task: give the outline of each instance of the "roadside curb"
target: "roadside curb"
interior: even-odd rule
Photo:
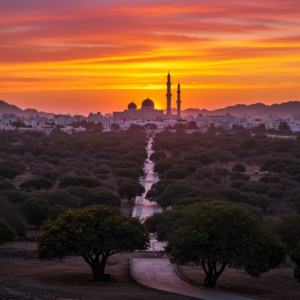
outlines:
[[[247,297],[252,299],[263,300],[267,300],[269,299],[256,297],[254,296],[248,295],[237,293],[226,291],[219,289],[215,289],[207,287],[203,287],[203,288],[212,290],[217,291],[228,294],[230,294],[234,295]],[[176,265],[174,266],[175,272],[182,280],[183,280],[193,285],[199,287],[196,285],[190,280],[180,273]]]

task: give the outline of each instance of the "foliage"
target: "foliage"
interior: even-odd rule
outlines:
[[[74,177],[70,176],[65,176],[60,182],[58,188],[66,188],[70,186],[84,186],[82,187],[92,188],[101,187],[101,183],[99,180],[86,176],[78,176]]]
[[[51,216],[51,211],[52,211],[51,207],[48,202],[49,201],[42,199],[30,198],[28,199],[27,199],[22,207],[22,209],[28,222],[36,226],[36,227],[38,231],[40,227],[47,218]]]
[[[300,224],[300,215],[293,213],[289,213],[291,214],[283,215],[281,217],[281,221],[280,221],[275,225],[275,229],[276,233],[280,236],[281,240],[287,245],[287,250],[289,254],[293,249],[295,249],[296,248],[298,243],[300,240],[300,230],[299,232]]]
[[[16,237],[16,232],[14,228],[10,227],[6,221],[7,220],[1,219],[0,220],[0,245],[2,246],[8,242],[12,242],[15,241]]]
[[[135,197],[140,196],[144,193],[145,193],[145,188],[138,182],[134,180],[128,180],[123,183],[117,188],[117,191],[120,196],[130,200],[131,199]]]
[[[22,190],[29,192],[33,190],[49,189],[53,187],[53,181],[49,179],[42,177],[34,179],[36,178],[26,180],[19,185],[19,188]]]
[[[237,165],[236,163],[232,169],[232,172],[239,172],[241,173],[246,172],[246,167],[241,163],[237,163]]]
[[[250,275],[256,277],[274,268],[276,268],[285,260],[286,252],[285,245],[281,242],[264,227],[262,226],[259,218],[251,211],[243,207],[226,203],[222,204],[212,202],[208,204],[201,204],[196,208],[187,211],[183,218],[179,221],[178,228],[176,232],[170,236],[168,243],[165,249],[169,256],[172,264],[187,264],[191,263],[202,266],[206,274],[205,285],[214,288],[219,277],[227,266],[233,268],[245,270]]]
[[[1,180],[3,181],[0,181],[0,191],[9,190],[15,190],[16,188],[16,186],[12,183],[5,180]]]
[[[22,237],[26,237],[27,227],[24,216],[23,215],[20,211],[20,207],[17,205],[11,202],[6,198],[4,197],[0,197],[0,217],[1,219],[5,219],[8,224],[16,230],[18,236]]]
[[[112,255],[119,253],[125,253],[137,250],[146,250],[150,245],[149,235],[144,226],[139,219],[122,215],[119,209],[101,206],[93,206],[75,211],[68,210],[54,221],[48,221],[44,227],[46,232],[37,237],[38,247],[38,256],[42,259],[53,259],[57,258],[61,259],[73,256],[82,256],[92,269],[94,279],[102,281],[107,260]]]

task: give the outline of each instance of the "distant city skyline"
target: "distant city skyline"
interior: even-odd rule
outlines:
[[[78,0],[68,1],[33,0],[29,1],[17,0],[8,1],[0,0],[0,43],[0,99],[23,108],[32,107],[44,111],[87,114],[92,111],[111,112],[122,108],[132,101],[139,103],[148,96],[154,101],[158,109],[165,109],[165,98],[162,92],[165,88],[164,76],[169,70],[174,78],[180,78],[180,83],[185,92],[182,96],[182,109],[191,108],[215,109],[239,103],[248,104],[260,102],[269,104],[300,100],[299,57],[300,1],[258,0],[249,1],[243,0],[225,2],[217,0],[189,0],[185,1],[173,0],[159,1],[155,0],[101,1],[88,0],[83,2]],[[172,94],[176,93],[175,85],[179,82],[173,81]]]

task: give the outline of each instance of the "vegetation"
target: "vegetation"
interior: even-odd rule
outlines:
[[[256,277],[272,269],[277,267],[285,260],[286,252],[285,245],[281,242],[269,231],[261,225],[261,221],[252,211],[240,206],[236,206],[231,204],[210,202],[212,203],[199,204],[196,208],[188,210],[184,216],[179,222],[177,231],[170,235],[166,249],[172,263],[177,264],[186,264],[193,263],[196,265],[201,265],[206,275],[205,282],[205,286],[214,288],[218,279],[227,266],[245,270],[251,276]]]
[[[38,236],[37,240],[38,244],[38,256],[42,259],[53,259],[57,258],[61,259],[73,256],[82,256],[92,269],[94,280],[102,281],[104,277],[106,263],[109,257],[117,253],[122,253],[131,252],[137,250],[146,250],[150,245],[149,236],[144,225],[136,218],[123,216],[119,209],[101,206],[92,206],[79,210],[73,211],[69,210],[65,212],[54,221],[49,221],[45,224],[44,228],[46,232]]]

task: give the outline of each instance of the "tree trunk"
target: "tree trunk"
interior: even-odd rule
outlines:
[[[221,267],[219,271],[217,271],[216,264],[217,263],[211,262],[209,259],[207,269],[204,261],[202,261],[202,265],[205,272],[206,273],[205,282],[204,284],[206,287],[215,288],[217,281],[220,275],[221,275],[225,268],[227,264],[228,263],[224,263]]]
[[[103,281],[104,278],[105,264],[101,263],[100,264],[96,264],[98,265],[92,267],[92,271],[94,280],[97,281]]]

